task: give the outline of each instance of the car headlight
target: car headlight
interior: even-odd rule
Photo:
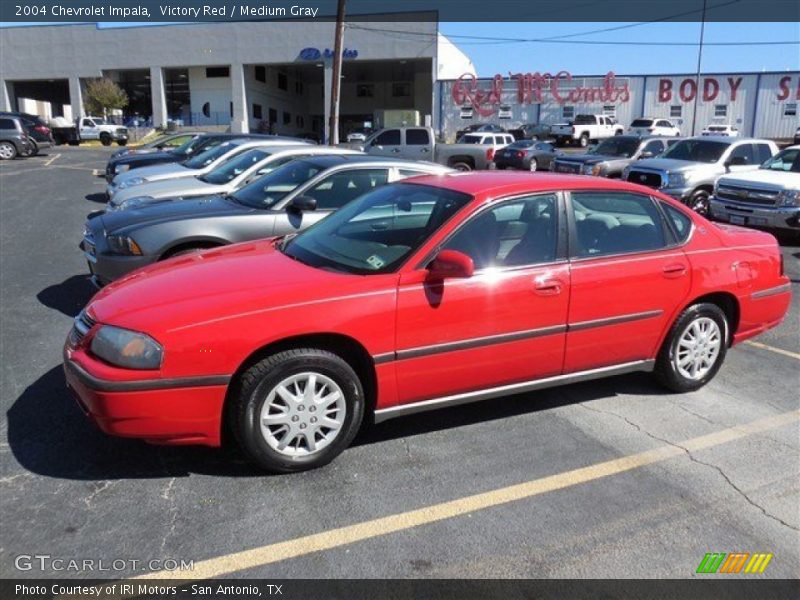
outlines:
[[[141,256],[142,252],[137,243],[131,238],[127,236],[111,235],[107,237],[107,241],[109,248],[114,254],[129,255],[134,255]]]
[[[139,207],[148,203],[154,199],[149,196],[137,196],[126,199],[113,207],[118,210],[130,209]]]
[[[93,338],[90,347],[92,353],[98,357],[113,365],[131,369],[156,369],[160,367],[163,355],[163,348],[154,340],[145,334],[108,325],[102,325]]]
[[[677,172],[673,172],[668,174],[668,187],[672,188],[677,187],[685,186],[687,184],[688,178],[685,173]]]
[[[780,192],[778,196],[778,202],[780,206],[800,206],[800,190],[787,190],[785,189]]]
[[[129,164],[123,164],[121,165],[116,165],[114,170],[116,174],[122,173],[127,171],[131,168]]]
[[[146,182],[146,179],[142,177],[135,177],[130,179],[129,179],[122,182],[118,185],[118,189],[126,189],[133,186],[140,185]]]

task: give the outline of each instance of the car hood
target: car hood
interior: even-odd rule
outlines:
[[[726,175],[719,179],[717,183],[745,187],[752,184],[759,184],[769,188],[779,188],[800,189],[800,173],[775,171],[766,169],[758,169],[749,172]]]
[[[183,200],[178,198],[171,198],[152,202],[140,207],[126,210],[106,212],[99,217],[103,230],[108,234],[118,233],[145,225],[150,225],[162,222],[195,218],[204,218],[253,212],[257,210],[243,206],[217,195]]]
[[[114,196],[110,203],[116,205],[130,198],[145,196],[154,198],[179,197],[183,195],[212,195],[224,187],[204,182],[194,177],[182,177],[182,178],[158,180],[120,190]]]
[[[202,326],[207,323],[217,322],[259,311],[267,312],[299,304],[324,302],[328,299],[364,291],[365,277],[326,271],[310,267],[292,259],[275,250],[275,238],[226,246],[196,254],[176,257],[138,270],[104,288],[94,296],[87,309],[92,318],[99,322],[146,332],[157,339],[174,331]]]
[[[651,159],[644,159],[636,162],[632,168],[639,166],[644,168],[672,172],[676,172],[694,170],[700,168],[705,168],[714,169],[717,163],[702,163],[664,158],[653,158]]]
[[[608,162],[620,160],[630,160],[629,157],[593,154],[582,154],[580,155],[565,155],[556,157],[558,161],[569,162],[583,164],[595,164],[603,162]]]
[[[113,185],[118,186],[128,180],[136,178],[144,178],[150,181],[173,177],[177,177],[193,175],[195,171],[177,163],[166,163],[143,167],[116,175],[113,180]]]
[[[147,152],[146,153],[138,151],[136,152],[126,152],[118,156],[112,155],[111,159],[113,163],[117,165],[126,164],[134,164],[140,161],[146,161],[177,162],[178,160],[182,160],[182,158],[166,151]]]

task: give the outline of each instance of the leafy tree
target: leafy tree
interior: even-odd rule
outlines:
[[[110,79],[106,78],[93,80],[87,84],[84,96],[84,104],[88,114],[101,114],[105,118],[109,110],[121,109],[128,105],[129,101],[127,94],[119,85]]]

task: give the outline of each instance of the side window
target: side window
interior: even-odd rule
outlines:
[[[506,141],[505,142],[505,137],[500,135],[496,135],[495,137],[494,135],[494,143],[497,145],[505,145]]]
[[[555,150],[553,145],[549,143],[539,143],[535,145],[535,149],[540,151],[549,152],[554,152]]]
[[[672,225],[672,227],[679,242],[685,242],[689,235],[691,230],[691,219],[681,211],[666,203],[660,203],[664,211]]]
[[[350,201],[375,188],[386,184],[388,180],[388,169],[362,169],[337,172],[329,176],[305,193],[305,194],[317,200],[317,208],[321,210],[334,210],[340,208]]]
[[[654,250],[665,247],[666,244],[661,216],[650,197],[627,193],[609,192],[572,193],[572,208],[575,224],[576,237],[574,254],[580,257],[588,257]]]
[[[756,164],[756,160],[753,153],[753,148],[752,144],[741,144],[732,151],[729,157],[729,160],[738,159],[736,162],[741,164],[750,165]]]
[[[765,144],[755,144],[757,161],[760,164],[772,157],[772,151],[769,145]]]
[[[510,267],[552,262],[556,256],[557,218],[557,199],[554,193],[509,201],[475,216],[445,244],[445,248],[460,251],[472,258],[476,269],[495,267]]]
[[[405,178],[431,174],[430,172],[418,170],[408,169],[398,169],[398,178],[401,179],[405,179]]]
[[[0,119],[0,129],[5,130],[16,130],[17,128],[15,122],[11,119]]]
[[[428,131],[424,129],[406,129],[406,145],[429,145],[430,141]]]
[[[87,118],[83,119],[83,122],[82,126],[92,128],[90,127],[95,127],[95,126],[94,122],[90,119],[85,119]]]
[[[373,142],[373,145],[381,145],[385,146],[396,145],[401,145],[401,134],[399,129],[390,129],[392,130],[387,130],[379,134]]]
[[[650,152],[654,156],[660,154],[664,149],[664,145],[662,141],[658,140],[652,140],[646,144],[642,150],[642,152]]]
[[[661,127],[665,127],[669,128],[672,127],[671,123],[665,120],[660,120],[657,122],[657,126]]]

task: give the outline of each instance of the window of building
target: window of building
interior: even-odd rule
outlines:
[[[784,108],[783,115],[788,117],[789,116],[797,116],[797,103],[785,103]]]
[[[572,209],[575,214],[577,241],[576,255],[580,257],[588,257],[654,250],[662,248],[666,245],[661,217],[652,200],[648,197],[635,194],[614,192],[588,192],[572,194]]]
[[[269,108],[269,113],[268,111],[269,117],[269,123],[277,123],[277,110],[273,108]]]
[[[356,93],[357,97],[366,97],[370,98],[374,97],[374,84],[357,84],[356,89]]]
[[[460,118],[463,119],[472,119],[473,117],[473,111],[472,107],[462,107],[460,110]]]
[[[255,77],[256,81],[266,83],[266,68],[263,66],[255,66]]]
[[[289,112],[284,111],[283,114],[283,124],[286,125],[291,124],[292,120],[291,115]]]
[[[603,108],[603,114],[609,116],[615,117],[616,115],[616,106],[614,105],[604,105]]]
[[[231,119],[233,116],[234,111],[233,108],[233,103],[232,100],[229,104],[229,110]]]
[[[255,103],[252,105],[252,109],[253,117],[259,120],[263,118],[262,107],[260,104]]]
[[[297,116],[296,117],[296,124],[298,128],[303,128],[304,126],[304,117],[299,115]]]
[[[228,66],[221,67],[206,67],[206,78],[226,78],[230,76],[230,70]]]
[[[563,106],[562,109],[562,118],[565,119],[573,119],[575,115],[575,107],[573,106]]]
[[[392,97],[407,97],[411,96],[411,84],[407,82],[396,82],[392,84]]]
[[[715,105],[714,112],[714,116],[717,117],[727,117],[727,113],[728,105]]]
[[[277,84],[279,89],[284,91],[288,90],[288,79],[287,74],[282,72],[278,72],[277,79]]]
[[[670,108],[670,117],[673,118],[678,118],[682,117],[682,105],[671,105]]]

